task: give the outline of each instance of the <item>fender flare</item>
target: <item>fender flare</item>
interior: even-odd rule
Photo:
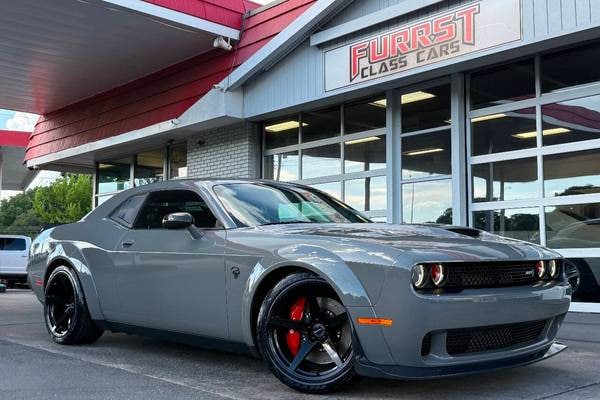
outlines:
[[[284,259],[270,265],[264,260],[260,261],[254,266],[246,283],[242,299],[243,337],[246,344],[252,348],[255,344],[252,328],[254,322],[252,313],[257,290],[265,279],[273,273],[284,268],[298,268],[310,271],[324,279],[328,282],[346,307],[373,307],[367,292],[358,278],[346,263],[337,255],[321,247],[309,245],[283,247],[277,254]]]
[[[79,250],[75,244],[66,242],[58,244],[48,255],[45,274],[48,276],[48,268],[54,263],[61,262],[73,268],[81,284],[90,315],[93,320],[104,320],[104,315],[100,305],[99,298],[91,271],[87,266],[87,262],[84,256]]]

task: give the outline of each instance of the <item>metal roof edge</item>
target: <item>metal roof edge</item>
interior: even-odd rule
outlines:
[[[238,88],[254,75],[259,72],[267,69],[300,44],[310,33],[314,29],[325,20],[331,17],[351,3],[354,0],[318,0],[307,10],[240,66],[221,82],[222,86],[227,90],[234,90]]]

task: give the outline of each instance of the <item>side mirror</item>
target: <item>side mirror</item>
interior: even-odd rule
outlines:
[[[163,218],[162,223],[163,228],[168,229],[184,229],[188,228],[192,226],[194,222],[194,218],[191,214],[184,212],[179,212],[173,213],[167,215]]]

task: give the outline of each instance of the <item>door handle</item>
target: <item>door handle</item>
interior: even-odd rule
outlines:
[[[123,248],[130,247],[135,243],[135,240],[124,240],[121,244]]]

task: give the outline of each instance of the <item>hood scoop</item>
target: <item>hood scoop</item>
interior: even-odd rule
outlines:
[[[440,226],[440,228],[444,229],[451,232],[470,237],[475,238],[480,238],[481,234],[481,230],[466,227],[446,226]]]

